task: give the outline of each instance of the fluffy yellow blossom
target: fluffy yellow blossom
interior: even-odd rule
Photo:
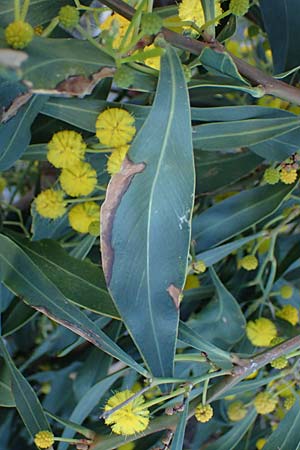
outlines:
[[[113,14],[105,19],[103,23],[100,26],[101,31],[105,31],[109,33],[113,39],[112,44],[113,49],[118,49],[124,36],[130,23],[130,21],[118,14]],[[132,32],[128,38],[129,40],[132,36]]]
[[[100,207],[94,202],[83,202],[85,203],[80,203],[73,207],[70,211],[68,215],[70,224],[72,228],[76,231],[83,233],[88,233],[90,225],[95,221],[99,220],[100,211]]]
[[[9,24],[5,30],[5,37],[7,44],[15,49],[22,49],[26,47],[32,40],[34,35],[34,31],[30,24],[20,20],[13,22]]]
[[[159,56],[152,56],[154,57],[149,57],[144,60],[144,64],[148,66],[157,70],[160,70],[160,61],[161,57]],[[146,46],[144,47],[144,51],[147,50],[153,50],[157,48],[154,44],[150,44],[152,45]]]
[[[268,414],[274,411],[276,407],[277,403],[277,399],[272,397],[270,393],[266,392],[261,392],[255,397],[254,401],[254,405],[258,414]]]
[[[249,0],[231,0],[229,6],[230,9],[232,13],[233,14],[237,16],[241,16],[245,15],[248,11],[249,7]]]
[[[36,446],[42,449],[46,449],[52,446],[54,442],[54,436],[52,432],[48,431],[41,431],[36,434],[35,433],[34,442],[36,445]]]
[[[293,294],[293,290],[292,286],[288,285],[283,285],[280,289],[280,294],[283,299],[290,299]]]
[[[213,416],[213,409],[210,404],[202,405],[204,404],[200,404],[196,407],[195,412],[195,416],[198,422],[205,423],[209,421]]]
[[[200,282],[198,278],[198,276],[190,274],[191,275],[187,275],[184,287],[183,291],[184,290],[195,289],[199,287],[200,287]]]
[[[269,346],[273,338],[276,337],[277,333],[276,327],[272,321],[266,318],[259,318],[255,320],[248,322],[246,328],[246,333],[248,338],[253,345],[261,347]]]
[[[253,255],[246,255],[246,256],[242,258],[239,262],[239,265],[244,269],[248,271],[254,270],[256,269],[258,265],[258,261],[256,257]]]
[[[128,145],[123,145],[123,146],[116,148],[111,154],[108,159],[107,164],[107,170],[110,175],[114,175],[114,174],[119,172],[121,169],[122,164],[128,151],[129,147]]]
[[[290,410],[294,404],[296,400],[296,397],[292,395],[291,395],[287,397],[284,402],[284,407],[286,410]]]
[[[58,14],[59,23],[64,27],[68,29],[72,29],[73,28],[78,24],[80,17],[79,11],[74,6],[66,5],[62,7],[61,7]]]
[[[204,273],[206,270],[206,266],[204,261],[203,260],[199,260],[194,263],[193,264],[193,268],[196,273]]]
[[[256,443],[256,449],[258,450],[262,450],[267,441],[266,439],[262,438],[261,438],[257,440]]]
[[[294,327],[299,321],[299,316],[297,308],[292,305],[289,304],[284,306],[278,311],[276,312],[276,316],[282,319],[287,321],[293,325]]]
[[[97,183],[97,174],[90,164],[86,162],[78,161],[72,167],[68,168],[62,170],[59,180],[63,190],[69,195],[73,197],[90,194],[94,190]]]
[[[147,408],[143,409],[142,408],[145,401],[143,396],[139,396],[129,403],[113,413],[105,419],[105,423],[111,426],[113,432],[117,434],[126,435],[131,435],[145,430],[149,423],[149,411]],[[104,410],[107,411],[117,406],[128,399],[133,395],[133,391],[128,390],[119,392],[111,397],[106,404]]]
[[[288,170],[284,169],[282,169],[280,173],[280,180],[285,184],[291,184],[295,182],[297,178],[297,170],[295,169]]]
[[[49,162],[58,168],[68,168],[72,167],[75,163],[83,159],[86,149],[86,145],[82,138],[80,134],[74,131],[68,130],[63,130],[65,131],[60,131],[54,134],[52,138],[48,144],[48,149],[47,158]]]
[[[264,181],[268,184],[273,185],[278,183],[280,179],[280,172],[279,170],[275,168],[270,167],[266,169],[264,173]]]
[[[56,219],[60,217],[65,213],[66,209],[66,203],[64,200],[64,192],[60,190],[47,189],[43,191],[36,197],[35,202],[35,206],[38,213],[43,217],[51,219]]]
[[[284,356],[280,356],[271,362],[271,366],[276,369],[280,370],[284,368],[288,365],[288,361],[286,357]]]
[[[243,402],[239,401],[237,401],[232,403],[228,406],[227,411],[228,418],[232,421],[239,421],[243,419],[246,415],[247,413],[247,409]]]
[[[136,129],[134,125],[135,120],[133,116],[127,111],[123,109],[119,108],[109,108],[99,114],[96,123],[96,135],[101,143],[108,146],[113,147],[119,147],[128,144],[132,139],[136,132]]]

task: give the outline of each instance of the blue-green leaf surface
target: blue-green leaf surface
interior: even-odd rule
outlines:
[[[194,189],[194,167],[192,143],[190,110],[185,80],[180,61],[173,49],[168,48],[162,60],[162,65],[157,92],[151,112],[134,141],[129,152],[129,159],[123,166],[123,170],[113,178],[109,187],[106,202],[101,208],[102,246],[102,261],[108,285],[121,316],[147,364],[156,376],[170,376],[173,372],[173,363],[178,322],[178,295],[184,284],[190,238],[190,218],[193,205]],[[114,211],[111,210],[116,194],[118,196]],[[131,171],[131,178],[126,174]]]
[[[16,367],[6,347],[5,342],[0,336],[0,350],[8,366],[10,372],[13,396],[15,401],[16,407],[25,425],[29,432],[33,437],[38,432],[42,430],[50,430],[49,425],[41,405],[34,391],[26,379]]]
[[[205,211],[194,218],[193,223],[193,237],[197,242],[196,249],[197,253],[202,252],[232,237],[264,219],[276,210],[295,186],[279,184],[275,186],[261,186],[250,190],[244,191],[221,202],[209,208]]]
[[[188,398],[184,403],[184,409],[180,414],[180,415],[177,427],[172,442],[170,450],[182,450],[183,448],[184,438],[185,434],[185,430],[188,418],[188,403],[189,405]]]

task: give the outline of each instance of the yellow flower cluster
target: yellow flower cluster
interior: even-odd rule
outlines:
[[[254,401],[254,405],[257,412],[257,413],[262,414],[268,414],[274,411],[276,407],[277,403],[277,399],[273,397],[272,396],[269,392],[261,392],[255,397]]]
[[[21,20],[17,20],[9,24],[5,30],[5,37],[7,44],[15,49],[22,49],[28,46],[28,45],[32,40],[34,35],[34,31],[30,24]]]
[[[288,299],[292,297],[293,293],[293,288],[291,286],[287,285],[283,285],[280,289],[280,294],[283,299]]]
[[[118,108],[110,108],[100,113],[96,121],[96,135],[102,145],[103,144],[114,149],[108,160],[107,168],[108,172],[112,175],[120,171],[123,162],[129,148],[129,144],[136,133],[135,122],[134,117],[129,112],[124,109]]]
[[[92,193],[96,187],[97,183],[97,175],[96,171],[89,163],[84,161],[86,149],[86,144],[80,134],[72,130],[66,130],[55,133],[48,144],[47,160],[57,168],[62,169],[59,179],[62,190],[47,189],[39,194],[35,200],[35,206],[38,213],[42,216],[49,219],[56,219],[65,214],[68,201],[65,197],[66,194],[72,197],[86,196]],[[91,224],[99,223],[99,214],[100,208],[95,202],[86,201],[71,208],[68,215],[70,225],[76,231],[88,234]],[[93,226],[93,235],[97,235],[95,231]]]
[[[265,347],[270,345],[272,340],[277,336],[277,331],[275,326],[273,322],[266,318],[260,318],[253,321],[248,321],[246,327],[246,332],[247,336],[251,343],[255,346],[261,347]]]
[[[132,435],[143,431],[148,427],[149,421],[149,417],[150,411],[146,408],[142,408],[145,401],[143,396],[139,396],[124,406],[118,409],[105,419],[105,424],[110,425],[113,432],[120,435]],[[110,397],[106,404],[104,409],[106,412],[116,407],[131,397],[134,393],[130,390],[124,390]]]
[[[52,446],[54,442],[54,436],[52,432],[45,430],[47,431],[41,431],[36,434],[34,438],[34,442],[36,445],[38,447],[42,449],[46,449]]]
[[[291,323],[291,325],[295,326],[299,321],[299,318],[298,309],[292,305],[289,304],[284,306],[279,310],[276,312],[276,316]]]
[[[251,271],[256,269],[258,265],[258,261],[256,257],[253,255],[246,255],[246,256],[242,258],[239,262],[239,266],[248,271]]]
[[[232,403],[228,406],[227,411],[228,418],[232,421],[239,421],[243,419],[246,415],[247,413],[247,409],[243,402],[239,401],[237,401]]]
[[[202,405],[204,404],[200,404],[196,407],[195,412],[195,416],[196,420],[202,423],[205,423],[209,421],[213,416],[213,409],[210,404]]]

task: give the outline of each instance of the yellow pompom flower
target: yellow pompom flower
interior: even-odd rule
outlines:
[[[244,269],[248,271],[251,271],[256,269],[258,265],[258,261],[256,257],[253,255],[248,255],[244,257],[239,261],[239,265]]]
[[[186,290],[195,289],[199,287],[200,287],[200,282],[198,278],[198,276],[190,274],[191,275],[187,275],[185,283],[183,290]]]
[[[199,27],[201,27],[205,22],[205,18],[204,13],[201,2],[198,0],[183,0],[179,5],[179,18],[183,21],[189,21],[193,22]]]
[[[204,273],[206,270],[206,266],[204,261],[203,260],[199,260],[194,263],[193,264],[193,268],[196,273]]]
[[[64,192],[60,190],[47,189],[43,191],[36,197],[35,202],[36,211],[43,217],[51,219],[56,219],[60,217],[65,213],[66,209],[66,203],[64,200]]]
[[[258,450],[262,450],[267,441],[266,439],[262,438],[261,438],[257,440],[256,443],[256,449]]]
[[[160,63],[161,57],[159,56],[155,56],[153,57],[149,57],[144,60],[144,64],[154,69],[159,70],[160,70]],[[146,46],[144,47],[144,51],[147,50],[153,50],[157,48],[154,44],[150,44],[152,45]]]
[[[287,321],[293,325],[294,327],[299,321],[299,316],[297,308],[292,305],[289,304],[284,306],[278,311],[276,312],[276,316],[282,319]]]
[[[142,408],[145,401],[143,396],[139,396],[126,405],[116,411],[105,419],[105,423],[111,426],[112,431],[117,434],[124,435],[130,435],[144,431],[148,427],[149,421],[149,416],[150,412],[147,408],[143,409]],[[124,390],[112,396],[107,402],[104,408],[105,411],[108,411],[130,398],[134,393],[129,390]]]
[[[46,449],[52,446],[54,442],[54,436],[52,432],[48,431],[41,431],[37,433],[36,433],[34,438],[34,442],[36,446],[42,449]]]
[[[71,227],[76,231],[83,233],[88,233],[90,225],[94,222],[99,220],[100,210],[100,206],[94,202],[83,202],[85,203],[80,203],[73,207],[69,212],[68,216]]]
[[[85,153],[86,149],[86,145],[82,138],[80,134],[74,131],[68,130],[63,130],[65,131],[60,131],[54,134],[52,138],[48,144],[48,149],[47,158],[49,162],[58,168],[70,168],[76,163],[84,158]]]
[[[90,164],[86,162],[78,161],[72,167],[63,169],[60,176],[59,180],[63,190],[69,195],[73,197],[77,197],[83,195],[88,195],[94,190],[97,183],[97,174]]]
[[[257,412],[257,413],[262,414],[268,414],[274,411],[276,407],[277,403],[277,399],[272,397],[270,393],[266,392],[261,392],[255,397],[254,401],[254,405]]]
[[[283,285],[280,289],[280,294],[283,299],[290,299],[293,294],[293,288],[289,285]]]
[[[113,175],[119,172],[121,169],[122,164],[128,151],[129,147],[128,145],[123,145],[123,146],[116,148],[111,154],[108,159],[107,164],[107,170],[110,175]]]
[[[271,362],[271,366],[276,369],[281,370],[287,366],[288,365],[288,361],[286,357],[282,356],[280,356]]]
[[[120,15],[115,13],[104,20],[104,21],[100,26],[101,31],[107,31],[111,35],[113,39],[112,46],[114,49],[118,49],[130,23],[130,21]],[[132,36],[132,31],[127,39],[130,40]]]
[[[5,30],[5,39],[8,45],[16,49],[22,49],[26,47],[32,40],[34,35],[34,31],[30,24],[21,20],[13,22],[9,24]]]
[[[247,409],[243,402],[239,401],[238,401],[231,403],[228,407],[227,412],[228,418],[232,421],[239,421],[243,419],[246,415],[247,413]]]
[[[275,326],[273,322],[266,318],[259,318],[253,321],[249,321],[246,326],[246,332],[247,336],[250,341],[254,346],[263,347],[269,346],[273,338],[277,336],[277,331]]]
[[[204,405],[200,403],[196,408],[195,411],[195,417],[199,422],[204,423],[208,422],[213,416],[213,408],[208,404]]]
[[[0,176],[0,194],[2,193],[7,185],[6,179],[4,177]]]
[[[295,182],[297,178],[297,170],[295,169],[288,170],[284,169],[282,169],[280,173],[280,180],[285,184],[291,184]]]
[[[241,16],[245,15],[248,11],[249,7],[249,0],[231,0],[230,3],[229,7],[232,13],[233,14],[237,16]]]
[[[132,139],[136,132],[136,129],[134,125],[135,120],[133,116],[127,111],[123,109],[119,108],[109,108],[99,114],[96,123],[96,135],[101,143],[108,146],[113,147],[119,147],[128,144]]]
[[[69,5],[64,5],[66,6],[61,7],[58,14],[59,23],[64,27],[68,29],[72,29],[73,28],[79,23],[80,15],[78,10],[74,7]]]

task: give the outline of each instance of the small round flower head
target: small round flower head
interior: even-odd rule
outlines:
[[[48,149],[47,158],[49,162],[58,168],[69,168],[79,161],[83,159],[86,149],[86,145],[82,138],[80,134],[74,131],[68,130],[63,130],[65,131],[60,131],[54,134],[52,138],[48,144]]]
[[[118,68],[114,74],[114,81],[117,86],[125,89],[132,85],[134,82],[134,72],[128,67],[123,65],[119,68]]]
[[[205,22],[205,18],[204,13],[201,2],[198,0],[182,0],[182,1],[179,5],[179,11],[178,9],[179,18],[183,21],[189,21],[193,22],[199,27],[201,27]]]
[[[35,202],[36,211],[43,217],[51,219],[56,219],[60,217],[65,213],[66,209],[66,203],[64,200],[64,192],[60,190],[47,189],[43,191],[36,197]]]
[[[99,220],[100,211],[100,207],[94,202],[83,202],[85,203],[80,203],[74,206],[69,212],[68,216],[71,227],[76,231],[83,233],[88,233],[90,227],[92,223]]]
[[[204,273],[206,270],[206,266],[204,261],[203,260],[199,260],[194,263],[193,264],[193,268],[196,273]]]
[[[288,361],[286,357],[282,356],[280,356],[271,362],[271,367],[276,368],[274,369],[282,370],[284,368],[288,365]]]
[[[83,195],[88,195],[94,190],[97,183],[97,174],[90,164],[86,162],[78,161],[72,167],[63,169],[59,178],[62,189],[69,195],[73,197],[77,197]]]
[[[237,16],[241,16],[245,15],[248,11],[249,7],[249,0],[230,0],[230,4],[229,6],[231,13]]]
[[[283,299],[290,299],[293,294],[293,288],[289,285],[283,285],[280,289],[280,294]]]
[[[294,327],[299,321],[299,316],[297,308],[292,305],[289,304],[284,306],[278,311],[276,312],[276,316],[282,319],[287,321],[293,325]]]
[[[263,347],[269,346],[273,338],[277,336],[277,331],[275,326],[273,322],[266,318],[259,318],[255,320],[247,322],[246,328],[246,332],[247,336],[250,341],[254,346]]]
[[[110,175],[113,175],[117,173],[121,170],[122,164],[128,151],[129,147],[128,145],[124,145],[124,146],[119,147],[114,150],[109,157],[107,163],[107,170]]]
[[[238,401],[231,403],[228,407],[227,412],[228,418],[232,421],[239,421],[243,419],[246,415],[247,413],[247,409],[244,404],[244,403],[240,401]]]
[[[280,180],[285,184],[291,184],[295,182],[297,178],[297,170],[295,169],[288,170],[284,169],[282,169],[280,173]]]
[[[208,404],[204,405],[200,403],[196,408],[195,411],[195,416],[198,422],[205,423],[209,421],[213,416],[213,408]]]
[[[48,431],[41,431],[36,434],[35,433],[34,441],[35,445],[40,448],[42,449],[46,449],[52,446],[54,442],[54,436],[52,432]]]
[[[149,35],[157,34],[159,32],[163,25],[163,19],[156,13],[151,12],[153,13],[144,13],[142,16],[141,23],[141,27],[144,34]]]
[[[277,403],[277,399],[272,397],[270,393],[266,392],[261,392],[255,397],[254,401],[254,405],[257,412],[257,413],[262,414],[268,414],[274,411],[276,407]]]
[[[71,29],[75,27],[79,22],[79,18],[80,18],[79,12],[75,7],[68,5],[67,5],[60,8],[58,16],[59,22],[61,25],[67,29]]]
[[[104,145],[115,147],[119,147],[128,144],[132,139],[136,132],[136,129],[134,125],[135,120],[133,116],[127,111],[123,109],[119,108],[109,108],[99,114],[96,123],[96,134],[100,142]]]
[[[100,234],[100,221],[98,220],[96,220],[90,223],[88,230],[89,234],[91,234],[93,236],[98,237]]]
[[[190,274],[191,275],[187,275],[185,283],[183,290],[186,290],[195,289],[199,287],[200,287],[200,282],[198,276]]]
[[[256,443],[256,449],[258,450],[262,450],[267,441],[266,439],[262,438],[261,438],[257,440]]]
[[[284,402],[284,407],[286,410],[290,410],[294,404],[296,400],[296,397],[293,395],[291,395],[287,397]]]
[[[19,20],[13,22],[9,24],[5,30],[5,37],[7,44],[15,49],[22,49],[26,47],[32,40],[34,35],[34,31],[30,24],[23,21]]]
[[[161,57],[159,56],[151,56],[153,57],[149,57],[144,60],[144,64],[154,69],[159,70],[160,70],[160,65]],[[144,47],[144,51],[151,50],[153,50],[157,48],[154,44],[150,44],[152,45],[146,46]]]
[[[280,171],[277,169],[270,167],[266,169],[264,173],[264,181],[268,184],[272,185],[277,184],[280,180]]]
[[[0,194],[2,193],[7,185],[6,179],[4,177],[0,176]]]
[[[147,408],[141,409],[145,401],[143,396],[139,396],[126,405],[116,411],[105,419],[105,424],[110,425],[113,432],[120,435],[132,435],[144,431],[148,427],[149,421],[149,411]],[[128,390],[119,392],[111,397],[106,404],[104,410],[107,411],[119,405],[128,399],[133,395],[133,391]]]
[[[244,269],[248,271],[251,271],[256,269],[258,265],[258,261],[256,257],[253,255],[248,255],[244,257],[239,261],[240,266]]]
[[[121,42],[127,31],[130,21],[118,14],[113,14],[105,19],[103,23],[100,26],[101,31],[107,32],[113,39],[112,43],[112,47],[115,49],[119,48]],[[132,33],[130,33],[129,40],[132,36]]]

